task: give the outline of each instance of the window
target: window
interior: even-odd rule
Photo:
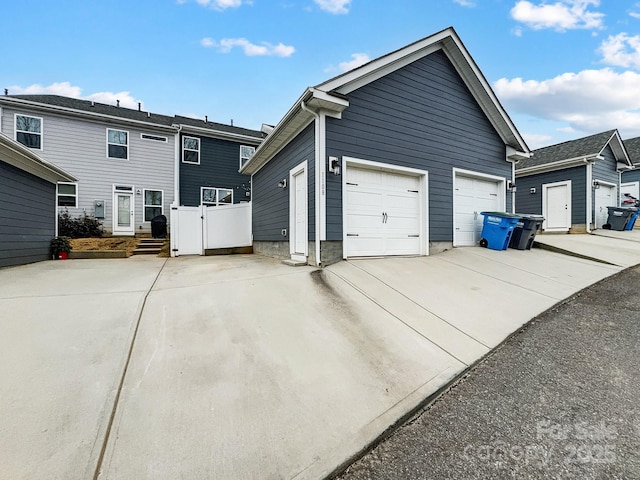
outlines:
[[[240,147],[240,169],[244,168],[243,167],[253,155],[255,151],[255,147],[242,145]]]
[[[57,186],[57,205],[60,207],[68,207],[77,208],[77,183],[59,183]]]
[[[15,139],[20,143],[30,148],[42,150],[42,125],[43,123],[42,118],[15,114]]]
[[[205,187],[201,187],[201,203],[205,205],[218,205],[233,204],[233,190],[224,188]]]
[[[144,189],[144,221],[151,221],[155,217],[163,214],[163,191],[159,190],[148,190]]]
[[[128,140],[129,136],[127,131],[111,129],[107,129],[107,157],[109,158],[128,159]]]
[[[154,135],[142,133],[140,135],[140,139],[156,141],[166,143],[168,142],[168,138],[163,136]]]
[[[184,136],[183,139],[183,157],[182,161],[185,163],[200,164],[200,140],[199,138]]]

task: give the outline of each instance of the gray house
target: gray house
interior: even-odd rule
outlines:
[[[454,246],[475,245],[479,239],[483,210],[511,210],[514,162],[529,155],[529,149],[453,28],[448,28],[305,91],[259,147],[241,172],[252,175],[254,251],[316,265],[326,265],[347,257],[390,255],[424,255]]]
[[[28,148],[0,132],[0,267],[18,265],[50,259],[50,242],[57,235],[56,187],[59,182],[75,182],[76,178],[54,165],[45,161]]]
[[[104,229],[116,235],[130,235],[150,231],[150,219],[159,214],[168,214],[169,206],[174,201],[176,144],[177,128],[173,126],[174,118],[143,111],[53,95],[6,95],[0,97],[0,131],[25,146],[42,158],[73,174],[78,180],[59,182],[57,193],[57,204],[60,210],[66,209],[75,217],[83,212],[103,219]]]
[[[639,200],[640,196],[640,137],[635,137],[635,138],[624,140],[624,144],[630,159],[634,167],[632,170],[623,171],[621,181],[621,194],[628,193]]]
[[[181,149],[179,163],[179,204],[184,206],[219,205],[247,202],[251,200],[250,176],[239,173],[240,168],[247,162],[263,139],[265,134],[259,131],[208,121],[179,116],[173,118],[180,131]]]
[[[617,130],[613,130],[554,145],[535,150],[531,158],[521,160],[516,166],[517,189],[516,206],[518,212],[544,215],[543,230],[550,232],[587,232],[601,227],[607,223],[608,206],[619,206],[619,201],[621,172],[632,166],[629,157]]]

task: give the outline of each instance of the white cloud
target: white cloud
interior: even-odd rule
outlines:
[[[222,11],[231,8],[237,8],[244,4],[252,4],[252,1],[248,0],[196,0],[196,3],[204,7]],[[189,0],[177,0],[177,3],[182,4],[186,3]]]
[[[554,3],[545,3],[535,4],[526,0],[518,0],[511,11],[512,18],[536,30],[545,29],[553,29],[559,31],[574,29],[598,29],[603,27],[604,13],[587,10],[591,6],[598,7],[601,0],[560,0]]]
[[[337,14],[347,14],[349,11],[349,7],[352,0],[313,0],[321,9],[330,13]]]
[[[598,50],[602,55],[602,62],[611,65],[640,70],[640,35],[634,36],[630,36],[625,33],[621,33],[617,35],[611,36],[604,40]]]
[[[534,149],[540,148],[549,145],[553,139],[552,135],[529,133],[522,133],[523,136],[529,148]]]
[[[87,95],[82,95],[82,90],[80,87],[71,85],[70,82],[57,82],[47,86],[43,86],[38,84],[34,84],[27,87],[13,86],[8,87],[9,93],[18,95],[23,94],[27,95],[34,94],[44,94],[57,95],[86,100],[90,100],[111,105],[116,105],[116,100],[119,100],[122,107],[137,109],[139,100],[135,99],[128,91],[116,92],[98,92]]]
[[[217,41],[205,36],[200,42],[202,46],[209,48],[215,48],[222,53],[229,53],[235,47],[242,48],[246,56],[269,56],[290,57],[295,51],[294,46],[288,46],[281,43],[274,45],[267,42],[261,42],[261,44],[254,44],[244,38],[228,38]]]
[[[503,78],[494,83],[495,92],[509,109],[542,119],[564,122],[569,127],[577,131],[591,133],[617,128],[631,136],[640,135],[640,96],[637,92],[640,84],[640,73],[629,71],[619,73],[607,68],[597,70],[586,70],[576,73],[565,73],[544,81]]]
[[[464,7],[474,7],[476,6],[476,2],[471,0],[453,0],[453,2],[460,5]]]
[[[351,55],[352,59],[348,61],[342,62],[339,63],[339,70],[342,72],[346,72],[367,63],[371,60],[369,56],[365,53],[355,53]]]

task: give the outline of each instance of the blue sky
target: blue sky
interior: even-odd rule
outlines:
[[[387,53],[450,26],[455,28],[530,146],[534,148],[618,127],[624,139],[640,135],[640,2],[619,0],[146,0],[28,0],[3,4],[3,25],[0,35],[4,47],[0,72],[0,86],[13,93],[51,93],[115,103],[136,108],[138,100],[150,112],[194,116],[256,129],[263,123],[276,124],[307,86],[312,86],[361,63]]]

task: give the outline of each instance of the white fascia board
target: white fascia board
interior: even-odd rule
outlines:
[[[573,158],[551,163],[518,169],[516,169],[516,176],[520,177],[564,169],[566,168],[570,168],[587,164],[596,160],[597,154],[593,155]]]
[[[600,156],[605,149],[607,145],[610,145],[613,151],[616,158],[617,163],[624,163],[631,166],[632,164],[622,140],[619,135],[618,131],[616,130],[605,144],[600,152]],[[621,162],[621,158],[625,161]]]
[[[0,160],[22,170],[39,177],[52,183],[65,182],[75,182],[78,180],[69,173],[41,158],[26,147],[10,138],[4,134],[0,133]]]
[[[88,119],[95,121],[107,122],[139,126],[149,129],[158,129],[173,132],[177,131],[175,125],[164,125],[152,122],[148,122],[122,117],[84,111],[71,108],[12,98],[0,98],[0,102],[8,106],[19,108],[19,107],[30,108],[40,111],[62,115]]]
[[[203,127],[199,127],[186,124],[174,124],[175,127],[181,127],[181,133],[191,133],[213,138],[242,141],[248,143],[259,145],[264,139],[247,135],[208,129]]]

